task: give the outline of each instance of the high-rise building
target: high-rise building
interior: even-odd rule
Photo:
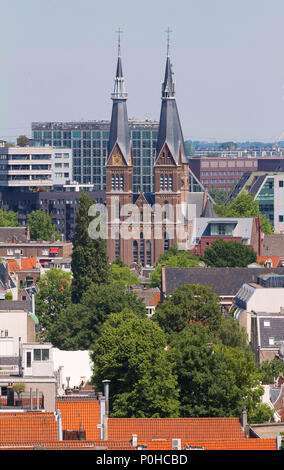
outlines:
[[[110,128],[110,121],[96,121],[78,122],[32,122],[32,136],[35,144],[50,145],[56,148],[67,147],[72,148],[73,158],[73,180],[81,184],[93,183],[95,190],[104,190],[106,187],[106,166],[107,150]],[[154,180],[153,166],[154,166],[158,127],[158,122],[151,120],[141,120],[129,119],[129,132],[133,147],[133,182],[135,191],[143,190],[149,192],[153,190]]]

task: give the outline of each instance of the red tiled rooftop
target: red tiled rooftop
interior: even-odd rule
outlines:
[[[64,399],[65,400],[58,400],[56,407],[61,411],[62,417],[62,424],[63,430],[79,430],[81,424],[81,429],[86,432],[86,440],[96,440],[100,439],[100,431],[97,427],[100,421],[99,401],[94,399],[86,400],[84,398],[84,401],[79,399],[75,401],[74,399],[69,401]]]
[[[57,424],[54,413],[43,412],[15,413],[10,412],[6,413],[0,413],[0,443],[9,443],[14,442],[19,443],[29,441],[35,441],[40,442],[48,440],[57,440],[58,436]]]
[[[14,259],[8,260],[8,265],[10,273],[11,272],[15,272],[33,269],[37,268],[36,267],[36,257],[32,257],[28,258],[22,258],[21,261],[21,269],[16,259]]]
[[[131,439],[132,434],[136,434],[140,443],[144,440],[180,438],[184,440],[193,439],[223,439],[236,438],[240,439],[246,437],[242,429],[239,418],[161,418],[157,419],[151,418],[109,418],[108,431],[108,437],[112,440],[126,440]]]

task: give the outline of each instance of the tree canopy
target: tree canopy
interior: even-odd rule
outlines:
[[[110,410],[111,417],[177,417],[179,405],[176,378],[172,372],[173,366],[168,359],[168,353],[165,348],[166,344],[165,336],[159,326],[146,317],[140,317],[126,308],[121,314],[110,315],[102,327],[101,334],[95,343],[91,355],[94,366],[94,373],[92,381],[98,389],[102,388],[102,379],[111,379]]]
[[[212,246],[206,248],[204,255],[202,258],[206,265],[213,267],[246,267],[257,260],[257,256],[253,249],[249,246],[243,244],[232,240],[228,241],[221,239],[217,239],[210,245]]]
[[[50,240],[53,235],[56,239],[60,239],[60,234],[57,232],[52,224],[52,216],[41,210],[31,212],[27,217],[30,231],[30,236],[31,240]]]
[[[24,147],[29,145],[29,139],[28,137],[24,135],[20,135],[17,139],[17,145],[21,147]]]
[[[40,326],[40,338],[45,341],[51,341],[51,331],[56,330],[57,322],[62,314],[71,303],[71,286],[72,278],[71,274],[60,269],[56,268],[50,268],[37,282],[39,290],[35,297],[35,302],[36,314],[38,318]],[[59,347],[58,343],[55,344]]]
[[[137,317],[146,317],[147,313],[145,305],[141,299],[137,297],[135,293],[128,291],[124,284],[118,283],[109,284],[91,284],[85,293],[84,292],[79,303],[70,303],[65,309],[61,309],[60,315],[56,318],[56,324],[50,325],[49,330],[53,344],[61,349],[72,350],[89,350],[100,334],[101,329],[104,323],[108,318],[110,314],[119,314],[123,309],[128,308],[135,311]]]
[[[76,221],[75,232],[73,242],[72,261],[71,266],[73,275],[72,290],[72,301],[76,303],[80,302],[81,297],[90,285],[94,283],[98,285],[111,283],[111,268],[107,257],[105,240],[101,238],[92,239],[89,234],[89,226],[93,219],[89,214],[89,209],[96,202],[90,198],[88,193],[83,191],[80,196],[79,201],[79,208],[76,215]]]
[[[13,211],[8,211],[1,209],[0,210],[0,227],[17,227],[18,225],[18,213],[17,213]]]
[[[165,302],[159,303],[153,317],[153,321],[157,322],[164,331],[169,334],[175,332],[179,332],[189,324],[198,322],[213,329],[217,329],[220,324],[221,318],[221,309],[219,297],[208,287],[200,284],[185,284],[176,289],[171,297],[167,298]]]
[[[270,222],[264,215],[260,213],[258,202],[254,200],[253,195],[243,192],[238,195],[229,203],[225,205],[223,204],[214,206],[214,211],[221,217],[253,217],[260,216],[262,232],[267,233],[272,233],[272,227]]]
[[[112,276],[112,282],[118,282],[125,285],[126,286],[130,286],[139,285],[139,281],[136,275],[132,272],[128,266],[121,266],[115,263],[114,262],[111,266]]]
[[[247,406],[249,422],[262,422],[271,419],[272,413],[267,406],[263,407],[260,400],[263,393],[263,389],[260,384],[257,368],[252,353],[241,348],[227,346],[216,340],[211,330],[200,324],[189,325],[180,332],[172,337],[170,354],[175,365],[174,370],[178,377],[178,384],[180,391],[180,413],[182,417],[190,416],[203,417],[225,417],[240,416],[243,406]]]
[[[201,267],[199,259],[197,256],[193,255],[188,251],[178,249],[177,245],[172,245],[169,249],[161,255],[156,265],[150,276],[148,287],[160,287],[161,283],[161,273],[162,265],[169,267]]]

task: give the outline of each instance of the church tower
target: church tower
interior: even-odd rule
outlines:
[[[156,151],[156,158],[154,168],[154,172],[155,204],[164,207],[164,216],[170,221],[166,227],[165,222],[161,224],[162,239],[155,239],[155,258],[158,259],[163,252],[168,249],[171,244],[179,242],[177,235],[177,227],[180,222],[180,204],[188,202],[189,186],[189,170],[188,163],[185,152],[183,135],[176,102],[175,95],[175,86],[169,52],[169,37],[168,35],[167,54],[164,80],[162,84],[161,105],[160,117]]]
[[[115,79],[114,84],[114,89],[111,95],[112,103],[112,111],[110,127],[110,132],[108,144],[108,157],[106,163],[106,203],[108,215],[108,231],[107,250],[110,262],[113,262],[119,255],[126,264],[130,264],[132,260],[129,251],[129,240],[123,240],[119,231],[121,219],[120,214],[120,210],[123,205],[132,203],[133,195],[133,188],[132,177],[133,173],[132,164],[132,152],[128,120],[127,105],[126,107],[127,95],[125,89],[120,50],[120,31],[119,29],[118,51],[118,55]]]

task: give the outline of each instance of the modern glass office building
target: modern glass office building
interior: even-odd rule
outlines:
[[[94,190],[105,190],[106,184],[106,162],[110,123],[109,121],[88,121],[86,122],[36,122],[32,123],[32,136],[34,144],[49,145],[60,148],[63,147],[71,148],[73,153],[73,180],[81,184],[85,184],[90,183],[94,185]],[[133,120],[129,120],[130,137],[132,141],[133,157],[133,192],[152,192],[154,185],[154,175],[153,168],[155,159],[157,136],[159,122],[150,120]]]

